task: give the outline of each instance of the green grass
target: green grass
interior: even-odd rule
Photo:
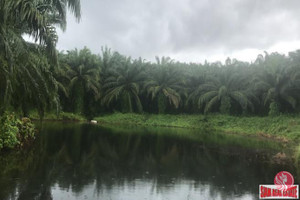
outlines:
[[[84,117],[78,114],[71,113],[65,112],[60,112],[58,116],[57,116],[55,112],[47,112],[49,113],[45,113],[44,120],[52,120],[57,121],[55,120],[62,121],[86,121],[88,120]],[[29,114],[29,118],[36,120],[39,120],[39,116],[37,112],[38,111],[31,111]]]
[[[217,114],[206,115],[165,115],[143,114],[135,114],[131,113],[129,114],[115,113],[94,118],[100,123],[121,124],[143,125],[148,126],[162,126],[169,127],[192,128],[210,129],[230,133],[249,135],[257,135],[276,138],[285,140],[296,141],[300,140],[300,115],[282,115],[274,117],[261,117],[253,116],[249,117],[243,116],[233,116]]]

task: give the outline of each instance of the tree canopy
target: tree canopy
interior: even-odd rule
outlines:
[[[56,27],[66,30],[66,13],[68,9],[79,22],[81,14],[79,0],[17,0],[13,1],[3,0],[0,3],[0,114],[7,110],[14,110],[26,117],[31,110],[37,110],[42,119],[45,112],[60,111],[65,111],[83,114],[90,117],[104,113],[117,111],[124,112],[171,113],[194,113],[205,114],[213,112],[218,112],[235,115],[243,114],[262,115],[276,115],[282,113],[298,113],[300,109],[300,72],[300,50],[292,52],[287,55],[282,55],[276,52],[270,54],[258,55],[256,60],[250,63],[228,58],[224,64],[220,62],[206,62],[202,64],[177,62],[168,57],[156,57],[156,62],[148,62],[141,58],[135,59],[122,55],[107,48],[102,48],[101,54],[95,54],[86,47],[80,50],[77,49],[59,53],[56,49],[57,36]],[[36,43],[26,42],[24,35],[32,37]]]

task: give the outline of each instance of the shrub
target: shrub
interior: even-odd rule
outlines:
[[[35,138],[35,129],[29,118],[22,118],[22,120],[19,120],[14,113],[5,113],[0,119],[0,150],[3,149],[10,149],[14,148],[19,145],[21,147],[22,147],[26,144],[31,141]]]
[[[279,108],[279,104],[275,102],[272,102],[269,107],[269,116],[276,116],[280,114]]]
[[[23,146],[29,143],[35,139],[35,134],[36,132],[34,124],[33,124],[29,118],[24,117],[24,118],[21,119],[21,123],[18,124],[19,133],[18,134],[18,139],[20,143],[21,146]]]
[[[20,120],[18,120],[14,114],[10,114],[6,113],[1,117],[0,122],[0,149],[7,148],[14,148],[18,143],[19,145],[19,141],[17,137],[19,131],[18,126],[21,123]]]

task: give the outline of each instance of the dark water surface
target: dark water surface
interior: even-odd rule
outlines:
[[[273,184],[275,174],[283,170],[290,171],[294,176],[296,184],[298,182],[297,171],[288,161],[283,164],[274,163],[271,158],[277,153],[282,151],[289,155],[288,150],[280,144],[265,140],[193,130],[164,128],[120,127],[104,127],[86,124],[48,122],[41,125],[38,139],[32,148],[18,153],[6,153],[0,156],[0,200],[12,199],[31,200],[38,199],[45,200],[52,199],[56,200],[65,199],[135,200],[176,200],[193,199],[197,200],[220,199],[258,199],[258,184]]]

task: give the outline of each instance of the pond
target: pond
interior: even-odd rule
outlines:
[[[195,130],[168,128],[150,128],[130,126],[114,127],[74,123],[49,122],[39,125],[39,135],[32,148],[19,152],[4,153],[0,157],[0,200],[17,199],[26,200],[39,199],[44,200],[79,199],[124,200],[174,200],[195,199],[199,200],[218,199],[258,199],[258,190],[259,184],[273,184],[275,175],[282,170],[291,172],[298,184],[297,171],[289,160],[282,163],[273,162],[272,156],[279,152],[284,152],[288,155],[291,151],[282,144],[269,140]]]

